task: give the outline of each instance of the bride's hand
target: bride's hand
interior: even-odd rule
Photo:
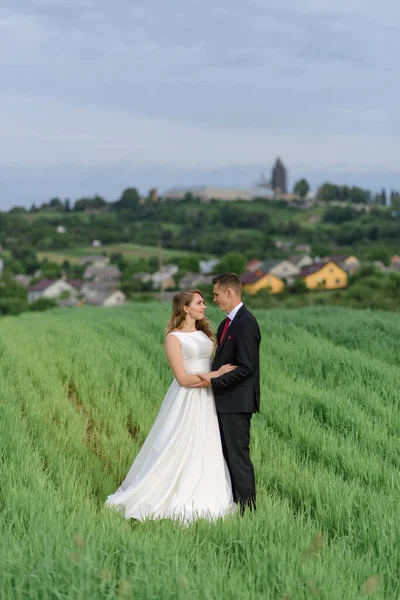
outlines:
[[[218,376],[223,375],[232,371],[236,369],[238,367],[230,364],[225,364],[219,368],[217,372]]]

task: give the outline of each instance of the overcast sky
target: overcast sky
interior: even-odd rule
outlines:
[[[46,201],[53,196],[73,198],[98,193],[113,201],[125,187],[135,185],[144,193],[153,185],[161,190],[180,184],[252,185],[264,170],[268,174],[277,154],[288,167],[291,185],[297,177],[306,176],[314,186],[326,179],[379,189],[383,186],[400,188],[400,83],[399,74],[400,38],[400,3],[396,0],[240,0],[203,0],[197,3],[179,0],[2,0],[0,7],[0,208]]]

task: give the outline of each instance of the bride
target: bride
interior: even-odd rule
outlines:
[[[190,522],[198,518],[213,520],[234,512],[237,507],[233,501],[230,477],[223,455],[216,410],[211,388],[189,388],[188,386],[202,382],[196,374],[210,372],[211,359],[216,345],[216,338],[205,315],[206,308],[201,291],[196,290],[176,293],[173,300],[173,311],[167,329],[165,349],[168,360],[175,377],[164,399],[156,420],[141,449],[119,489],[107,498],[106,504],[119,510],[125,518],[143,519],[169,519]],[[224,365],[217,371],[210,373],[211,377],[217,377],[236,368],[230,365]]]

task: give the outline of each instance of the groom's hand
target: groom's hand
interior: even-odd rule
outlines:
[[[211,386],[211,379],[209,375],[205,374],[198,374],[198,376],[202,381],[197,384],[190,385],[189,387],[194,388],[206,388]]]

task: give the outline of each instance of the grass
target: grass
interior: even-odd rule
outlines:
[[[320,308],[291,311],[256,311],[262,331],[262,413],[254,417],[252,428],[252,455],[256,470],[258,490],[258,513],[213,524],[199,522],[186,529],[170,522],[140,523],[126,521],[103,505],[106,496],[116,490],[151,427],[172,377],[163,354],[163,330],[169,314],[169,306],[135,304],[124,308],[59,310],[44,314],[24,314],[16,318],[3,318],[0,342],[0,481],[0,598],[70,599],[106,598],[296,600],[319,598],[328,600],[385,599],[399,598],[400,535],[399,504],[400,430],[399,407],[400,317],[389,313]],[[211,317],[215,325],[221,316],[212,308]]]

